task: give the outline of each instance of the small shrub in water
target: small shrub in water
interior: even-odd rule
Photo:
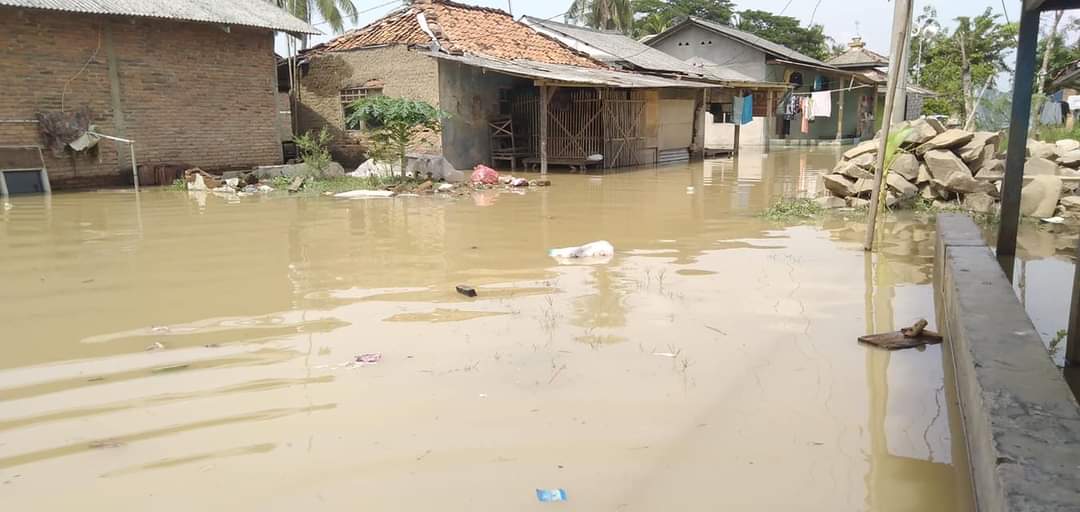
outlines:
[[[792,198],[785,198],[779,200],[763,212],[761,216],[769,220],[778,221],[797,219],[813,218],[823,213],[824,209],[812,200],[803,198],[798,199]]]

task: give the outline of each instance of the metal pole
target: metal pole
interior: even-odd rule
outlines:
[[[546,85],[540,85],[540,135],[541,169],[541,176],[546,177],[548,170],[548,152],[547,148],[548,124],[548,111],[549,95],[548,91],[549,87]]]
[[[896,101],[899,78],[899,69],[902,64],[905,51],[911,14],[911,0],[897,0],[897,9],[894,15],[894,32],[892,44],[893,53],[890,62],[886,102],[877,155],[873,188],[871,192],[868,222],[864,247],[865,251],[872,251],[881,192],[882,184],[884,178],[885,154],[891,125],[890,125]],[[899,13],[900,22],[898,27],[896,17]]]
[[[1021,15],[1014,83],[1005,175],[1003,181],[1000,222],[998,238],[997,253],[999,258],[1009,259],[1016,255],[1016,241],[1019,223],[1021,192],[1023,184],[1023,169],[1026,158],[1026,146],[1035,69],[1036,50],[1040,18],[1040,12],[1023,10]],[[1013,264],[1002,265],[1011,280]]]
[[[846,98],[845,94],[845,90],[841,89],[839,95],[838,124],[836,138],[837,141],[841,141],[843,137],[844,121],[844,110]]]

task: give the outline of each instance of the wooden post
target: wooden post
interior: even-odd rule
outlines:
[[[889,121],[892,117],[897,97],[896,92],[900,78],[900,68],[907,45],[908,32],[911,20],[912,0],[896,0],[898,4],[895,16],[900,18],[894,21],[894,30],[888,78],[888,88],[881,135],[878,145],[874,179],[870,202],[864,249],[868,251],[872,251],[876,227],[877,216],[885,173],[885,155],[890,128]]]
[[[541,176],[546,177],[548,170],[548,153],[547,149],[548,127],[549,86],[545,85],[540,85],[540,138]]]
[[[775,110],[776,106],[774,92],[771,88],[767,92],[764,140],[764,150],[765,154],[768,154],[771,148],[771,139],[774,134],[774,126],[776,114]]]
[[[844,113],[846,97],[845,96],[845,90],[841,88],[839,96],[838,121],[838,125],[836,138],[838,142],[843,139],[844,119]]]

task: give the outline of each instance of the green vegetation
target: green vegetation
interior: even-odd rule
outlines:
[[[1063,127],[1043,126],[1038,128],[1036,135],[1036,139],[1046,142],[1056,142],[1063,139],[1069,139],[1080,140],[1080,126],[1070,130]]]
[[[994,85],[998,73],[1009,70],[1006,59],[1017,42],[1018,26],[1014,23],[1005,22],[1000,14],[995,14],[990,7],[976,17],[963,16],[955,19],[956,27],[951,31],[943,29],[937,18],[937,11],[931,6],[927,6],[915,22],[919,29],[912,43],[912,76],[919,77],[919,84],[940,93],[939,98],[927,98],[923,113],[953,115],[966,121],[970,112],[977,109],[977,99],[986,84]]]
[[[759,215],[767,220],[781,222],[802,219],[813,218],[820,215],[826,210],[810,199],[800,198],[781,198]]]
[[[351,105],[352,110],[345,122],[350,129],[363,129],[369,134],[370,154],[378,162],[398,161],[403,177],[407,164],[407,151],[414,138],[423,133],[437,133],[441,130],[440,119],[449,115],[424,101],[384,96],[375,96],[357,100]]]
[[[178,191],[187,191],[187,182],[183,179],[175,179],[168,187],[168,189]]]
[[[413,187],[421,182],[417,180],[399,176],[373,176],[360,178],[347,176],[319,178],[309,178],[305,183],[301,193],[320,195],[328,193],[333,194],[355,190],[385,190],[397,187]],[[279,190],[283,190],[287,188],[293,179],[285,176],[272,179],[271,186]]]
[[[611,30],[629,34],[634,26],[634,2],[630,0],[573,0],[565,16],[567,20],[575,23],[581,22],[590,27],[605,30]]]
[[[1050,341],[1048,349],[1051,357],[1055,357],[1057,353],[1060,349],[1062,344],[1066,341],[1068,335],[1068,331],[1063,329],[1058,331],[1053,339]]]
[[[310,23],[312,19],[311,12],[317,12],[321,18],[327,22],[334,33],[341,34],[344,30],[344,22],[346,18],[353,25],[358,24],[359,13],[352,0],[275,0],[276,5],[286,10],[298,18]]]
[[[326,170],[332,159],[329,149],[329,143],[332,137],[327,128],[323,127],[321,131],[316,134],[312,131],[294,138],[294,140],[301,158],[304,162],[310,177],[323,177]]]

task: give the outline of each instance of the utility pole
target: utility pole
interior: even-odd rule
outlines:
[[[890,133],[890,121],[894,116],[897,99],[904,90],[901,84],[901,70],[906,60],[912,9],[912,0],[894,0],[896,4],[893,23],[893,34],[885,109],[878,148],[873,188],[871,195],[866,236],[863,248],[867,251],[872,251],[885,171],[887,141]]]
[[[894,0],[893,32],[894,36],[890,60],[899,59],[900,65],[896,79],[897,85],[894,102],[895,108],[891,117],[886,117],[894,125],[902,122],[906,119],[907,90],[910,49],[910,30],[913,8],[910,2],[905,2],[898,0]],[[903,30],[903,37],[898,48],[896,44],[896,37],[900,30]],[[892,82],[894,77],[890,76],[888,81]]]

